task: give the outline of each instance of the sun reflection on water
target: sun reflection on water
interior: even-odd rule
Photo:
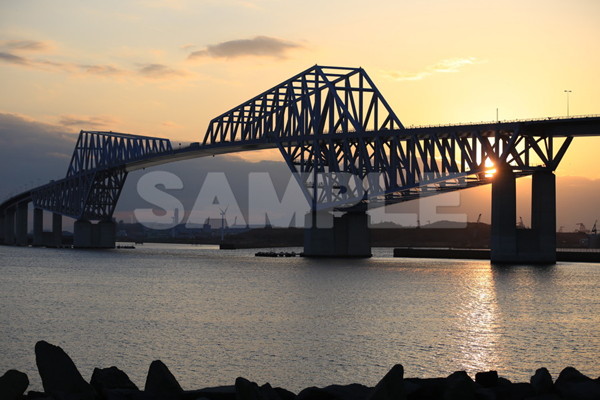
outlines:
[[[502,364],[500,346],[501,333],[499,331],[497,300],[492,273],[489,264],[469,270],[464,294],[463,305],[458,316],[458,329],[457,346],[460,353],[460,368],[469,371],[482,371],[496,368]]]

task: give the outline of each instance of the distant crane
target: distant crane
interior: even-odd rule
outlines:
[[[519,220],[519,222],[517,224],[517,229],[526,229],[526,227],[524,223],[523,219],[520,215]]]
[[[576,232],[583,233],[588,233],[589,231],[586,227],[582,222],[580,222],[576,224],[577,227]]]
[[[591,232],[592,234],[597,235],[597,224],[598,220],[597,219],[594,223],[593,228],[592,226]]]
[[[480,212],[476,221],[476,224],[479,224],[481,220],[482,215]]]

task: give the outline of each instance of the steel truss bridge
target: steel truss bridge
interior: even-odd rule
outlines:
[[[358,196],[361,202],[392,203],[490,183],[492,175],[488,170],[500,167],[511,170],[518,176],[529,175],[541,170],[555,171],[575,136],[600,136],[600,116],[593,116],[423,127],[405,127],[363,68],[328,67],[315,65],[215,118],[210,122],[203,141],[175,150],[168,139],[111,132],[81,131],[73,153],[66,177],[17,195],[0,205],[0,214],[22,202],[32,202],[34,207],[79,220],[110,220],[129,171],[180,160],[221,154],[272,148],[279,150],[290,170],[296,173],[315,209],[342,208]]]

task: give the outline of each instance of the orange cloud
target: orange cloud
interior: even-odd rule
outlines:
[[[421,71],[412,72],[398,71],[387,71],[386,74],[393,79],[401,81],[410,81],[421,80],[434,74],[443,73],[455,73],[460,71],[465,66],[481,63],[484,62],[473,57],[467,57],[465,58],[454,58],[442,60],[435,64],[426,67]]]
[[[243,39],[227,41],[212,45],[208,45],[205,49],[192,52],[187,59],[210,58],[235,58],[247,56],[285,58],[286,53],[290,50],[295,49],[302,48],[302,45],[292,42],[276,38],[264,36],[258,36],[252,39]]]

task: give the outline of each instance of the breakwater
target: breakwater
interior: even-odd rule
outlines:
[[[332,385],[324,387],[308,387],[296,394],[284,388],[273,387],[268,383],[261,385],[239,376],[232,385],[189,390],[184,390],[165,364],[159,360],[153,361],[150,365],[143,390],[131,381],[125,372],[116,367],[95,368],[89,383],[85,381],[70,357],[62,348],[40,340],[35,346],[36,365],[42,381],[44,392],[26,391],[30,381],[25,373],[10,369],[0,379],[0,399],[7,400],[30,399],[77,400],[114,400],[121,399],[154,400],[162,399],[177,400],[207,399],[212,400],[390,400],[433,400],[504,399],[508,400],[535,399],[542,400],[546,399],[595,400],[600,399],[600,378],[594,379],[584,375],[572,367],[565,367],[555,381],[546,368],[539,368],[528,382],[515,383],[499,376],[495,370],[476,373],[474,379],[462,370],[440,378],[405,378],[402,364],[395,364],[383,378],[373,388],[357,383],[346,385]]]

